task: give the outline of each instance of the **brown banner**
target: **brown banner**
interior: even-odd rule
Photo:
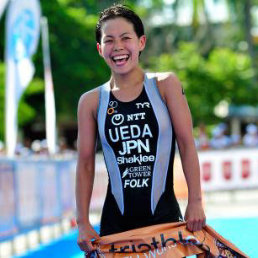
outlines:
[[[238,257],[249,257],[242,252],[234,245],[220,235],[208,225],[204,227],[202,231],[195,232],[191,232],[186,229],[186,222],[179,222],[177,223],[169,223],[156,225],[132,230],[121,233],[111,235],[102,237],[100,240],[94,242],[94,243],[98,250],[98,257],[105,257],[109,258],[114,257],[132,258],[153,257],[169,258],[174,257],[182,257],[194,255],[198,257],[231,257],[229,258]]]

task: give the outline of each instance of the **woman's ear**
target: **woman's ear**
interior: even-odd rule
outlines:
[[[139,45],[140,51],[144,50],[146,43],[146,37],[147,36],[143,35],[139,38]]]
[[[100,56],[102,56],[102,52],[101,45],[100,43],[97,43],[97,50]]]

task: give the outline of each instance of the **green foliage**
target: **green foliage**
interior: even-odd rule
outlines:
[[[150,68],[156,71],[174,71],[180,79],[185,90],[195,125],[203,121],[207,123],[214,123],[218,119],[213,112],[214,108],[221,100],[225,100],[230,104],[256,104],[258,92],[256,88],[252,88],[252,80],[253,72],[251,68],[251,62],[249,57],[244,54],[231,51],[233,50],[222,48],[215,48],[206,59],[199,54],[197,44],[191,43],[180,43],[177,51],[172,54],[164,54],[157,58],[152,58]]]
[[[234,52],[229,49],[217,49],[212,51],[209,57],[208,65],[208,69],[209,73],[216,81],[221,88],[220,93],[220,97],[222,97],[230,103],[238,105],[245,104],[256,104],[257,100],[257,89],[252,87],[252,79],[254,75],[254,71],[251,67],[251,61],[249,56],[245,54]]]
[[[144,1],[150,5],[140,6],[136,0],[127,1],[61,0],[52,0],[50,1],[41,1],[42,14],[48,18],[51,59],[56,105],[58,124],[76,121],[76,113],[78,101],[81,94],[105,82],[109,76],[109,69],[97,52],[95,38],[95,25],[100,11],[116,2],[124,3],[136,11],[146,22],[148,45],[141,58],[144,69],[146,66],[156,71],[165,71],[172,70],[178,75],[185,89],[195,124],[203,121],[207,124],[216,122],[217,117],[213,113],[214,108],[221,100],[225,100],[229,103],[236,104],[257,104],[257,90],[253,81],[254,70],[251,69],[251,60],[246,54],[235,52],[240,46],[239,42],[245,40],[245,34],[242,25],[245,17],[241,8],[243,4],[232,1],[226,1],[230,10],[236,10],[232,12],[231,21],[223,24],[214,24],[206,27],[199,23],[199,10],[205,13],[205,1],[190,1],[193,5],[194,10],[192,19],[193,23],[188,27],[181,27],[176,24],[167,24],[165,28],[161,26],[149,27],[148,19],[154,14],[164,9],[164,7],[169,8],[176,13],[181,4],[185,4],[177,0],[173,4],[165,5],[163,0]],[[26,124],[44,120],[44,97],[42,47],[40,42],[37,53],[34,57],[36,71],[35,78],[23,95],[19,108],[19,122],[21,126]],[[0,25],[0,138],[3,139],[4,121],[4,68],[2,63],[4,55],[4,25],[5,17],[1,18]],[[189,42],[184,44],[182,40]],[[253,5],[258,1],[254,0]],[[224,46],[221,48],[215,46]]]
[[[22,126],[29,122],[36,117],[37,113],[37,105],[31,105],[31,103],[27,100],[32,99],[36,99],[34,98],[38,95],[42,95],[42,93],[44,89],[43,81],[40,79],[34,79],[27,88],[20,101],[18,111],[18,124],[20,128]],[[4,81],[5,75],[5,67],[3,63],[0,63],[0,140],[4,140],[4,135],[5,127],[4,129],[5,121],[5,84],[4,86],[5,79]]]
[[[95,37],[95,27],[98,17],[98,12],[103,8],[111,5],[114,1],[97,2],[93,1],[53,0],[51,1],[41,1],[42,14],[48,18],[49,28],[49,35],[51,59],[55,95],[57,116],[58,122],[72,122],[76,121],[77,106],[79,98],[83,93],[101,84],[107,80],[109,76],[109,70],[97,51]],[[43,80],[44,76],[43,71],[43,61],[41,39],[38,50],[33,59],[36,69],[35,78],[26,91],[23,96],[18,110],[19,124],[24,125],[29,122],[44,121],[44,110],[45,106],[43,88],[44,90]],[[0,138],[3,138],[4,116],[4,84],[3,80],[4,76],[3,65],[0,65],[0,72],[1,76],[0,87],[1,108],[0,119],[1,123]],[[0,34],[2,39],[4,39],[4,25],[5,17],[2,17],[0,25],[1,30]],[[3,60],[4,41],[0,40],[0,59]],[[134,7],[134,1],[126,1],[130,6]]]
[[[108,71],[106,66],[97,53],[95,38],[95,25],[98,17],[91,15],[87,15],[86,10],[79,8],[66,6],[66,4],[71,4],[71,1],[62,1],[62,4],[55,0],[50,2],[42,2],[42,13],[48,18],[50,37],[50,45],[52,68],[54,84],[58,121],[72,121],[76,120],[76,113],[78,101],[81,94],[104,82],[108,77]],[[41,50],[36,59],[36,65],[39,71],[38,75],[43,78],[42,57]]]
[[[108,68],[102,59],[98,54],[96,46],[95,35],[95,28],[98,17],[98,13],[101,9],[111,5],[115,1],[98,2],[94,1],[52,0],[51,2],[45,1],[41,1],[43,15],[47,16],[49,24],[50,42],[51,59],[55,93],[57,116],[58,122],[68,122],[76,121],[77,108],[79,97],[85,92],[105,82],[108,78],[110,73]],[[40,48],[35,61],[38,69],[37,75],[42,78],[42,54]],[[125,2],[133,7],[134,0]]]
[[[38,114],[41,114],[39,107],[40,106],[38,101],[37,101],[39,96],[42,97],[44,90],[44,83],[42,79],[36,78],[32,80],[32,81],[27,88],[21,98],[18,109],[18,124],[20,127],[24,125],[25,125],[31,121],[36,118],[38,118]]]
[[[4,66],[1,62],[0,64],[0,140],[3,140],[4,138],[4,124],[5,126],[4,119],[4,101],[5,97],[4,86]]]

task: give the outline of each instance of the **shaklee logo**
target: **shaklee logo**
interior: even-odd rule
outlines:
[[[117,157],[117,162],[119,165],[124,164],[133,164],[138,163],[140,166],[142,163],[149,162],[154,162],[155,158],[155,156],[153,155],[148,155],[150,156],[140,154],[140,155],[136,156],[138,155],[133,155],[133,156],[126,158],[128,157],[122,157],[124,156]]]
[[[160,235],[160,239],[158,242],[155,237],[156,236],[152,237],[152,242],[150,243],[141,243],[136,246],[136,245],[132,243],[131,245],[120,246],[119,248],[116,248],[114,243],[111,244],[111,249],[110,247],[109,252],[114,253],[127,253],[146,252],[150,251],[153,249],[157,249],[160,247],[166,247],[169,242],[171,244],[167,247],[175,247],[179,244],[188,245],[194,245],[198,246],[203,244],[198,240],[198,239],[191,235],[187,236],[188,237],[183,238],[182,233],[180,230],[178,233],[178,238],[180,239],[171,238],[173,237],[165,239],[164,235],[162,232]]]

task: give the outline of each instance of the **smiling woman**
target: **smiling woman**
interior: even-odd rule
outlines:
[[[138,39],[138,35],[135,33],[133,25],[123,18],[117,17],[116,18],[107,20],[102,26],[101,31],[101,40],[97,44],[97,46],[99,53],[104,59],[109,66],[113,73],[117,73],[119,74],[123,73],[127,73],[131,68],[137,66],[139,61],[138,57],[140,52],[144,49],[145,45],[146,39],[145,35],[141,35]]]
[[[179,81],[173,73],[157,73],[153,74],[145,73],[139,65],[139,55],[145,49],[146,39],[142,22],[138,15],[123,5],[115,5],[101,12],[96,29],[97,50],[99,54],[110,68],[111,74],[110,80],[99,87],[82,95],[78,108],[78,156],[76,186],[77,220],[79,230],[78,243],[82,251],[89,252],[94,249],[90,240],[100,238],[89,222],[89,206],[92,192],[94,177],[95,151],[97,132],[98,131],[102,145],[109,179],[108,187],[100,224],[100,237],[137,228],[164,223],[183,221],[180,209],[174,193],[173,184],[173,168],[176,139],[178,143],[189,194],[185,218],[188,230],[195,231],[202,229],[205,224],[205,217],[202,205],[199,164],[192,133],[192,122],[186,99]]]

